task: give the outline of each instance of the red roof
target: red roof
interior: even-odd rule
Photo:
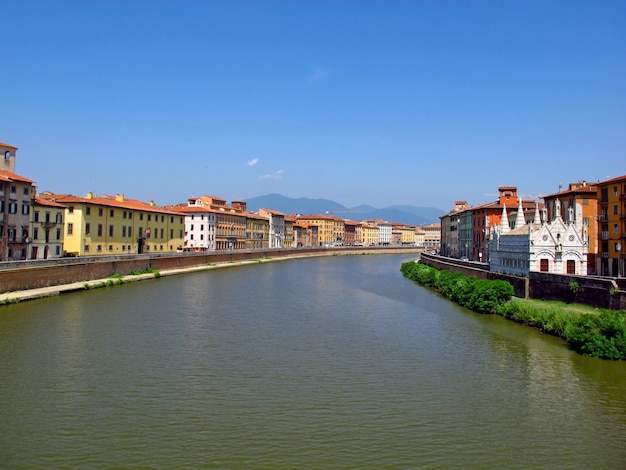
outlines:
[[[16,181],[28,183],[34,183],[34,181],[13,173],[4,170],[0,170],[0,180],[9,181]]]
[[[0,146],[9,148],[17,150],[18,148],[2,142],[0,142]]]
[[[114,196],[107,195],[99,196],[82,197],[71,195],[65,195],[52,194],[44,196],[45,198],[62,204],[81,203],[98,205],[151,212],[164,214],[177,215],[184,215],[179,211],[174,211],[157,205],[153,203],[148,203],[141,201],[124,197],[123,200],[119,200]]]

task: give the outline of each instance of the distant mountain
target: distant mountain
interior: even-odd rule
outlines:
[[[446,212],[435,208],[403,205],[390,206],[381,210],[369,205],[360,205],[352,208],[348,208],[334,201],[326,199],[291,198],[277,194],[270,194],[263,196],[255,197],[246,199],[248,210],[256,211],[260,208],[270,209],[289,214],[313,215],[318,214],[331,214],[346,219],[358,221],[372,219],[382,219],[389,222],[399,222],[411,225],[426,225],[439,222],[439,217]]]

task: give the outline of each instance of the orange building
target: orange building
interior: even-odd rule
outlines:
[[[626,175],[597,183],[599,235],[598,239],[599,255],[596,260],[598,274],[605,276],[620,277],[626,276]]]
[[[489,258],[488,251],[489,241],[492,229],[500,224],[502,219],[503,209],[506,208],[506,213],[509,218],[511,228],[515,229],[515,221],[520,208],[522,209],[526,223],[530,223],[534,220],[536,209],[542,205],[533,200],[522,200],[519,198],[516,186],[499,186],[499,197],[498,201],[493,202],[471,208],[472,214],[472,245],[473,249],[471,254],[470,259],[484,262],[488,262]]]

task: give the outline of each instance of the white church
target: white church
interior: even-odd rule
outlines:
[[[535,217],[532,223],[526,223],[520,199],[517,215],[512,229],[504,206],[500,225],[493,229],[490,240],[490,271],[528,277],[529,272],[545,272],[557,274],[587,275],[587,254],[588,250],[586,226],[583,224],[582,209],[581,205],[576,205],[576,212],[570,207],[565,221],[561,213],[561,204],[558,199],[553,221],[546,221],[546,210],[542,211],[541,216],[537,205],[535,212]]]

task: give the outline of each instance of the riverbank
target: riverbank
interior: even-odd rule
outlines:
[[[303,250],[273,257],[265,256],[254,258],[212,262],[197,265],[174,268],[156,270],[149,267],[133,271],[141,274],[123,274],[115,273],[94,279],[88,279],[49,286],[11,291],[0,294],[0,305],[13,304],[18,302],[55,296],[67,293],[117,285],[134,282],[201,271],[227,268],[245,265],[249,265],[311,257],[336,256],[354,256],[398,253],[397,249],[352,250],[317,251],[311,252]]]
[[[474,277],[451,271],[437,269],[421,263],[407,262],[400,267],[403,275],[424,287],[435,289],[448,299],[478,313],[496,314],[521,324],[535,328],[545,333],[562,338],[575,351],[586,356],[616,360],[626,360],[626,316],[624,311],[598,309],[583,305],[565,304],[561,302],[512,298],[513,288],[501,280],[479,280]]]

